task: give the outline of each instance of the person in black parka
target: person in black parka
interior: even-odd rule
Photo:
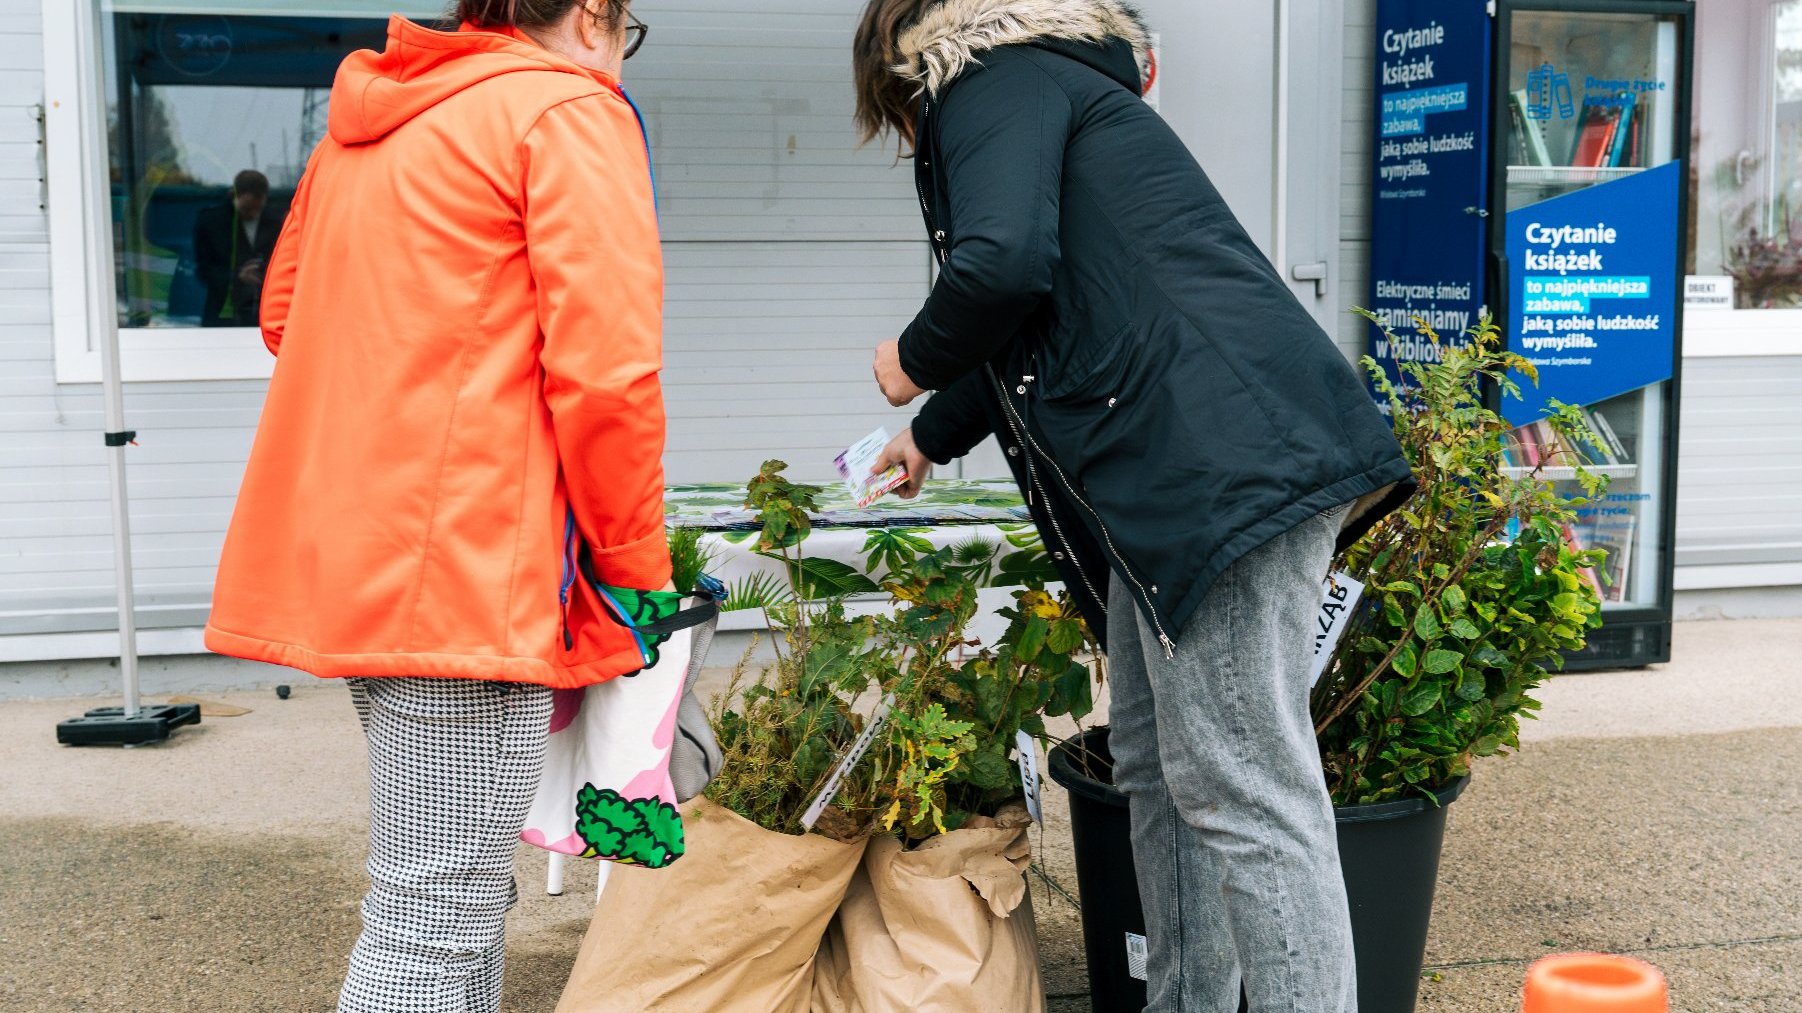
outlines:
[[[1117,0],[870,0],[855,39],[859,123],[868,139],[892,132],[913,149],[917,187],[940,275],[925,305],[900,338],[877,349],[876,380],[896,407],[936,390],[878,465],[906,464],[912,494],[926,474],[996,435],[1059,569],[1109,652],[1115,781],[1131,800],[1136,860],[1149,929],[1151,1010],[1235,1010],[1242,981],[1253,1010],[1341,1013],[1355,1008],[1351,945],[1331,812],[1308,712],[1314,620],[1331,559],[1414,491],[1409,465],[1360,378],[1261,253],[1180,139],[1142,99],[1149,34],[1134,10]]]

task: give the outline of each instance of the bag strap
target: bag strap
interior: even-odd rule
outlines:
[[[696,628],[716,619],[721,613],[721,604],[729,595],[724,583],[709,574],[702,574],[697,581],[697,585],[687,596],[697,599],[697,603],[682,609],[672,615],[648,624],[628,626],[642,635],[667,637],[681,631]],[[588,547],[584,544],[580,549],[577,561],[582,576],[592,587],[601,587],[603,583],[596,572]],[[619,625],[629,625],[624,618],[614,613],[611,608],[603,611]]]

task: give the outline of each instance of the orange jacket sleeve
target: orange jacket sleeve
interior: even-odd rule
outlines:
[[[279,356],[279,350],[293,297],[298,266],[300,238],[312,176],[310,168],[302,176],[282,226],[282,230],[265,271],[264,283],[260,303],[259,318],[263,339],[271,354]]]
[[[570,502],[601,579],[618,587],[661,588],[672,577],[665,532],[663,456],[666,426],[659,374],[662,364],[662,261],[648,155],[635,115],[621,98],[607,93],[569,101],[547,110],[526,137],[522,154],[526,246],[537,291],[544,387]]]

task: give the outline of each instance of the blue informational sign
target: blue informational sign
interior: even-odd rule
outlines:
[[[1508,331],[1511,349],[1526,357],[1540,373],[1538,386],[1522,381],[1523,400],[1504,399],[1504,416],[1517,427],[1542,419],[1548,398],[1578,405],[1589,405],[1672,378],[1679,292],[1678,259],[1681,164],[1674,162],[1525,207],[1506,216],[1511,311]]]
[[[1491,81],[1491,22],[1484,0],[1379,0],[1377,35],[1377,134],[1372,217],[1372,295],[1369,307],[1395,333],[1393,341],[1373,327],[1370,353],[1395,378],[1399,361],[1437,361],[1441,351],[1416,332],[1416,319],[1424,319],[1449,343],[1463,344],[1463,333],[1477,323],[1485,303],[1484,279]]]

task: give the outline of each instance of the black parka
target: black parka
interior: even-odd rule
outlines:
[[[1052,10],[1051,28],[1019,39],[1019,19],[1003,22],[1002,46],[990,24],[958,40],[959,25],[941,26],[935,45],[961,46],[967,61],[910,53],[917,67],[957,67],[955,74],[927,85],[918,124],[915,165],[923,210],[941,268],[933,293],[899,342],[903,368],[919,386],[941,392],[926,403],[913,426],[917,445],[932,460],[948,464],[993,433],[998,437],[1049,549],[1098,634],[1104,636],[1108,571],[1119,574],[1168,650],[1209,589],[1236,559],[1313,515],[1362,499],[1365,508],[1343,534],[1347,545],[1413,491],[1409,465],[1357,374],[1255,246],[1186,147],[1142,97],[1134,44],[1117,36],[1088,41],[1058,34],[1057,7],[1098,7],[1092,0],[1029,0],[1028,7]]]

